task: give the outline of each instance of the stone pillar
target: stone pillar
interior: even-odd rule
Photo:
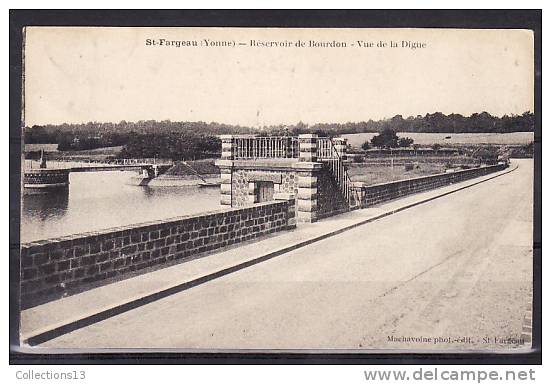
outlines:
[[[299,162],[317,162],[317,146],[318,138],[317,134],[300,134],[299,137]]]
[[[317,162],[317,156],[318,136],[315,134],[303,134],[299,136],[299,161],[292,166],[296,169],[298,180],[298,191],[296,199],[297,219],[300,222],[315,222],[318,217],[318,204],[317,200],[318,192],[318,175],[322,168],[322,164]]]
[[[340,137],[338,137],[333,139],[333,144],[335,147],[335,149],[339,156],[343,161],[347,160],[347,139]]]
[[[274,199],[277,201],[287,201],[287,228],[288,230],[296,228],[296,222],[295,201],[295,197],[293,194],[280,192],[274,194]]]
[[[300,222],[315,222],[318,217],[318,203],[317,199],[318,195],[318,177],[322,167],[322,163],[312,162],[296,162],[293,166],[296,170],[298,178],[298,190],[296,203],[297,215],[297,220]]]
[[[221,159],[226,160],[233,160],[234,156],[233,157],[235,144],[232,135],[222,135],[220,136],[222,149],[221,154]]]
[[[235,143],[232,135],[220,135],[221,143],[221,159],[214,164],[219,167],[221,180],[220,189],[220,202],[223,207],[232,207],[232,177],[233,167],[234,149]]]
[[[232,184],[233,160],[225,160],[221,159],[216,161],[215,165],[219,167],[220,171],[221,184],[220,185],[220,202],[223,207],[232,207]]]

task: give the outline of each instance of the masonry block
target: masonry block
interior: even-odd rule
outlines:
[[[298,176],[298,188],[315,188],[317,185],[318,180],[316,176],[306,176],[300,175],[302,176]]]
[[[297,193],[297,200],[316,200],[317,198],[318,193],[317,192],[317,188],[307,188],[299,187]]]
[[[227,183],[222,183],[220,186],[220,190],[222,195],[230,195],[231,197],[231,184]]]
[[[299,144],[299,160],[302,162],[317,162],[317,148],[318,136],[315,134],[303,134],[298,136]]]
[[[299,199],[296,204],[297,204],[297,208],[298,212],[317,212],[317,205],[318,203],[316,199],[307,200],[303,200]]]
[[[317,221],[317,213],[316,211],[312,211],[310,212],[298,210],[297,213],[296,218],[297,222],[302,223],[312,223],[316,221]]]

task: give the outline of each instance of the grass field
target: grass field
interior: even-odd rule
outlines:
[[[443,146],[462,145],[488,144],[501,145],[523,145],[528,144],[534,140],[534,134],[530,132],[496,133],[460,133],[456,134],[442,133],[426,133],[404,132],[397,133],[399,137],[409,137],[413,139],[415,144],[427,146],[437,143]],[[354,147],[360,147],[365,141],[369,140],[378,133],[360,133],[358,134],[347,134],[342,136],[348,139],[348,143]],[[448,139],[445,137],[451,137]]]
[[[445,172],[445,168],[444,164],[424,163],[419,164],[419,167],[409,171],[406,171],[404,165],[391,167],[390,166],[374,165],[351,163],[348,168],[348,173],[352,181],[363,182],[369,185],[394,181],[436,174]]]

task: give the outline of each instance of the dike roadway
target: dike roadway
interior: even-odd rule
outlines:
[[[190,350],[207,349],[388,349],[406,348],[419,350],[466,349],[529,349],[529,344],[521,344],[523,330],[527,331],[528,306],[532,289],[532,243],[533,161],[517,159],[508,170],[390,202],[377,207],[350,212],[237,248],[126,280],[23,311],[22,316],[22,338],[38,337],[38,347],[71,348],[181,348]],[[146,304],[139,299],[155,292],[165,292]],[[188,287],[184,283],[203,277],[213,276]],[[179,285],[181,289],[165,291]],[[72,321],[73,328],[63,326]]]

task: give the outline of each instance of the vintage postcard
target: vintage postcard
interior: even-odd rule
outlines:
[[[21,197],[21,348],[41,351],[130,349],[204,351],[505,352],[530,352],[532,347],[534,191],[534,37],[532,30],[504,29],[81,27],[28,27],[24,29]]]

